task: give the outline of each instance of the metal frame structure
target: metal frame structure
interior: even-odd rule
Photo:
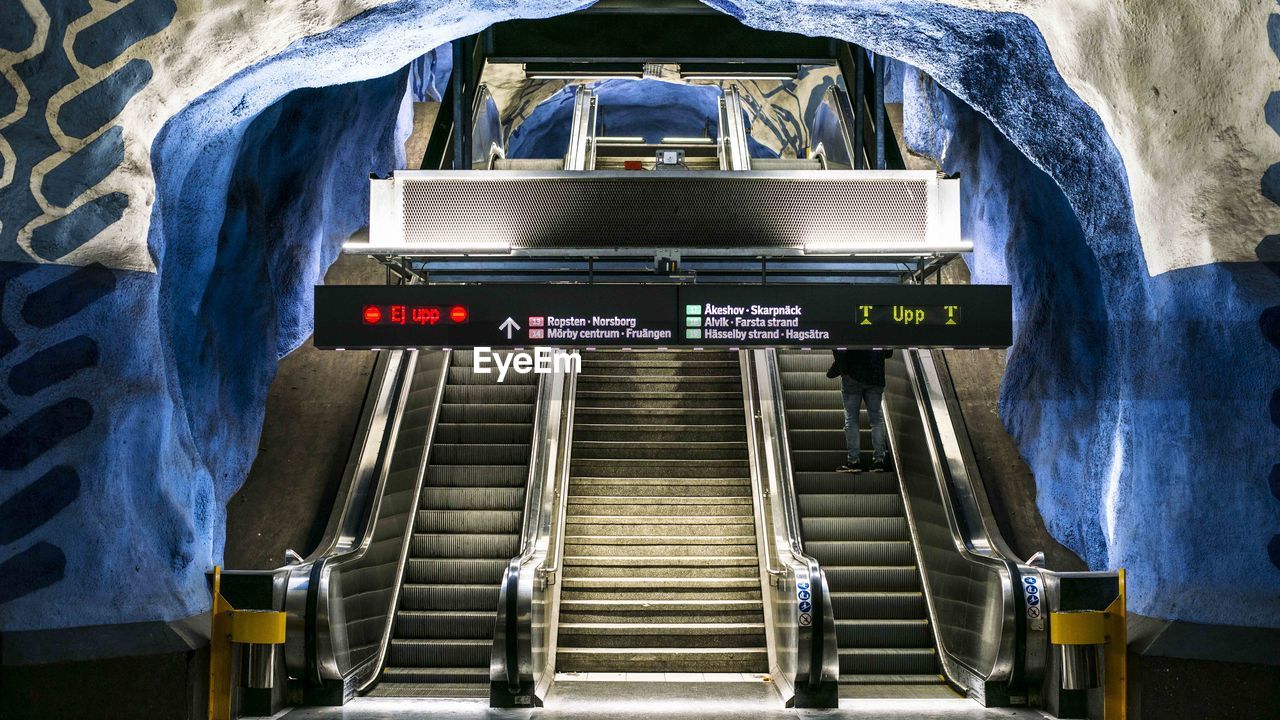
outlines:
[[[488,63],[523,63],[527,77],[577,79],[644,76],[646,65],[673,64],[684,78],[783,78],[795,75],[800,65],[826,64],[839,68],[846,88],[835,87],[827,100],[841,121],[844,147],[822,149],[812,156],[826,168],[828,152],[853,170],[903,168],[901,154],[885,113],[883,98],[884,60],[843,41],[756,30],[694,0],[604,0],[587,9],[551,19],[508,21],[454,42],[455,67],[420,167],[426,170],[470,170],[476,119],[483,93],[481,78]],[[410,242],[397,227],[396,183],[422,182],[410,173],[397,173],[393,178],[374,181],[370,242],[349,242],[344,251],[374,256],[401,278],[432,282],[594,282],[598,280],[766,282],[773,271],[790,281],[869,280],[921,283],[972,245],[959,236],[958,191],[948,189],[944,212],[952,226],[950,241],[923,247],[886,243],[882,247],[829,245],[825,251],[765,244],[699,247],[699,227],[680,235],[677,218],[672,218],[669,242],[608,244],[597,237],[591,248],[564,232],[559,247],[524,247],[502,243],[456,243],[458,236],[478,237],[475,224],[447,222],[439,227],[437,247]],[[730,86],[721,101],[718,148],[722,167],[742,181],[771,172],[752,169],[738,92]],[[595,130],[598,108],[582,86],[575,101],[564,173],[594,169],[598,148]],[[727,232],[743,207],[724,204],[705,213],[706,226]],[[827,219],[817,232],[833,239],[858,230],[858,223]],[[519,178],[532,186],[554,184],[557,173],[538,172]],[[724,268],[727,261],[756,263],[751,273]],[[441,208],[442,216],[466,219],[467,207]],[[583,201],[577,208],[581,217],[589,216],[595,203]],[[668,207],[648,207],[653,216],[672,215]],[[430,182],[463,182],[465,178],[439,176]],[[957,184],[955,179],[934,179],[940,188]],[[804,258],[826,258],[823,266],[810,266]],[[543,201],[566,208],[554,194]],[[609,213],[601,210],[596,220],[607,223]],[[650,263],[647,271],[635,265],[635,259]]]

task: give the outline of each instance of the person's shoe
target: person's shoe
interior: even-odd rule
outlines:
[[[871,472],[886,472],[887,470],[885,458],[881,457],[873,460],[870,469]]]
[[[835,470],[836,472],[843,473],[856,473],[861,472],[861,468],[854,464],[847,461]]]

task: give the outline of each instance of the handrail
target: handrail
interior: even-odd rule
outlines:
[[[775,624],[780,626],[775,632],[778,641],[788,645],[776,651],[780,671],[774,680],[793,687],[794,693],[791,704],[796,707],[835,707],[838,701],[839,662],[836,647],[834,616],[825,575],[819,562],[803,550],[799,517],[791,471],[785,416],[775,351],[771,349],[743,352],[744,403],[758,437],[753,443],[752,464],[763,499],[768,498],[766,534],[772,536],[764,541],[764,565],[774,591]]]
[[[901,372],[890,372],[886,402],[890,447],[899,476],[933,630],[945,674],[951,681],[983,699],[992,691],[1013,696],[1020,681],[1025,630],[1017,590],[1022,572],[995,525],[976,469],[961,443],[942,388],[940,373],[930,350],[904,350]]]
[[[289,672],[316,687],[335,682],[359,690],[375,681],[387,648],[418,497],[447,376],[450,353],[407,350],[379,354],[349,463],[323,539],[318,548],[302,562],[276,571],[285,578],[287,623],[295,630],[287,634],[285,657]],[[387,488],[395,447],[400,441],[400,425],[414,380],[426,372],[425,381],[435,383],[431,409],[410,487]],[[353,647],[349,630],[364,618],[348,618],[345,597],[376,591],[386,593],[387,604],[377,612],[382,621],[376,637],[356,636],[362,643]],[[403,521],[405,528],[378,542],[377,557],[366,559],[382,523]],[[343,576],[351,575],[347,584],[373,585],[373,589],[344,587]],[[395,496],[395,502],[385,502],[389,494]]]
[[[533,447],[522,528],[521,550],[508,564],[501,587],[490,664],[491,704],[496,707],[539,705],[550,680],[550,655],[554,650],[546,633],[551,630],[548,619],[555,601],[546,597],[546,588],[554,583],[555,565],[559,560],[553,538],[563,514],[561,499],[568,494],[564,484],[568,474],[568,451],[571,440],[574,374],[557,365],[552,374],[544,375],[540,381],[532,442]],[[545,622],[538,623],[539,613]]]

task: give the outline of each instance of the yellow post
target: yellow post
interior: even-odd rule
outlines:
[[[1106,630],[1106,640],[1104,648],[1105,665],[1104,696],[1104,720],[1124,720],[1127,716],[1127,648],[1125,571],[1122,567],[1118,572],[1118,596],[1108,607],[1104,614]]]
[[[211,615],[210,663],[208,707],[208,720],[230,720],[231,710],[231,666],[230,643],[232,616],[233,609],[220,593],[220,567],[215,566],[213,584],[213,601]]]

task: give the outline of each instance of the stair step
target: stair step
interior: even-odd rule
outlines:
[[[590,577],[564,578],[563,589],[595,588],[648,590],[653,589],[671,589],[695,591],[699,589],[739,589],[760,590],[760,582],[758,577],[718,577],[698,576],[694,577],[623,576],[619,577]]]
[[[674,648],[652,649],[624,648],[562,648],[557,649],[557,669],[563,672],[764,672],[767,668],[767,652],[765,648]]]
[[[746,556],[676,556],[672,557],[660,556],[638,556],[634,555],[612,556],[598,556],[575,555],[563,557],[565,567],[595,566],[600,567],[684,567],[735,566],[756,567],[759,561],[754,555]]]

